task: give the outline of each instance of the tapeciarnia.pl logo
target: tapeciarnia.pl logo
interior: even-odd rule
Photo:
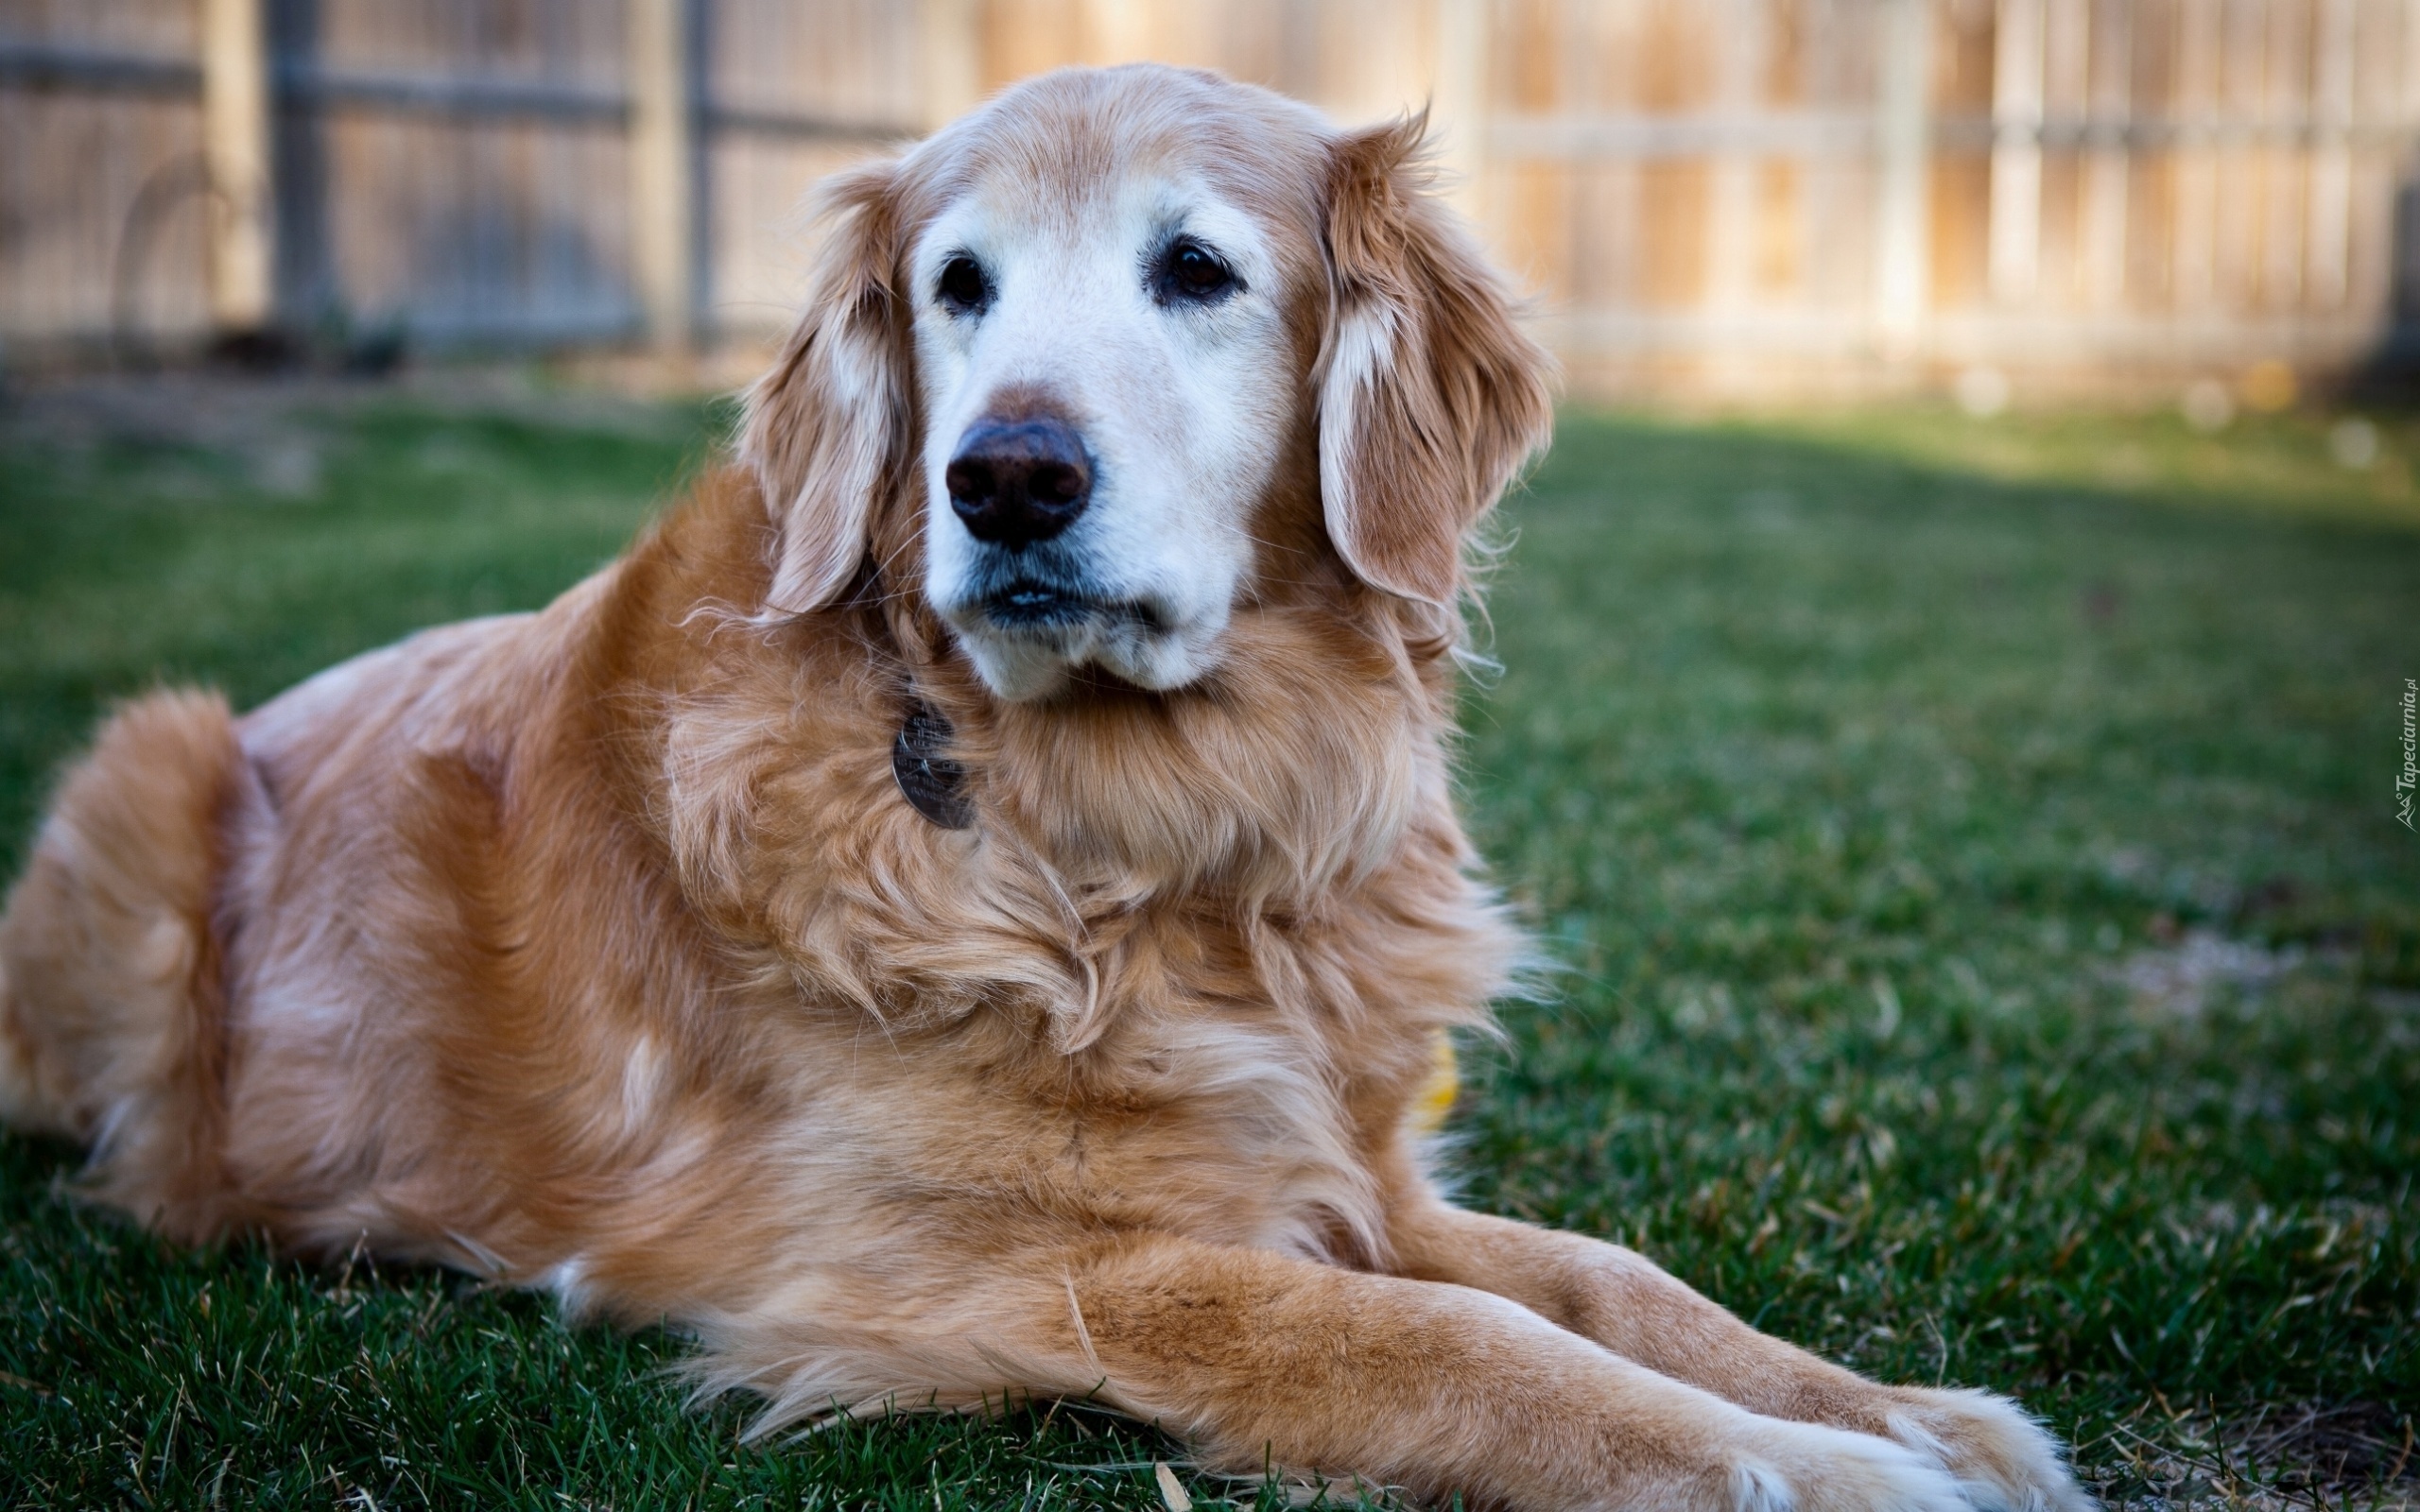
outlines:
[[[2402,766],[2394,781],[2398,820],[2408,829],[2420,833],[2420,826],[2415,826],[2413,814],[2415,787],[2420,787],[2420,679],[2407,678],[2400,702],[2401,723]]]

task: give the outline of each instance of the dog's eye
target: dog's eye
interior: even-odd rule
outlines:
[[[1242,286],[1231,268],[1208,249],[1189,239],[1178,239],[1164,253],[1156,281],[1158,296],[1164,303],[1177,299],[1193,302],[1212,302],[1236,291]]]
[[[938,281],[937,295],[940,301],[955,313],[966,313],[979,310],[989,302],[991,289],[982,268],[972,257],[960,253],[952,257],[943,266]]]

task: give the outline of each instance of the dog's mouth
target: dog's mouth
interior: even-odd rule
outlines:
[[[1111,600],[1030,578],[1016,578],[992,591],[978,601],[982,616],[994,626],[1011,632],[1053,632],[1082,626],[1124,625],[1150,634],[1165,634],[1168,628],[1163,608],[1143,600]]]
[[[1111,588],[1080,570],[1058,571],[1058,562],[1028,559],[994,563],[964,593],[935,596],[935,605],[992,692],[1014,701],[1046,697],[1063,686],[1074,668],[1089,665],[1144,689],[1165,690],[1197,678],[1227,615],[1190,609],[1181,592]]]

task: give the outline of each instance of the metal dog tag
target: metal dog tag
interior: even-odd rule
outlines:
[[[940,827],[955,830],[972,827],[975,817],[974,807],[961,791],[964,775],[962,765],[935,755],[954,733],[949,721],[920,700],[911,700],[893,743],[892,763],[894,777],[903,797],[920,815]]]

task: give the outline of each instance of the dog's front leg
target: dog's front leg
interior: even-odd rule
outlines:
[[[1791,1509],[1965,1509],[1953,1481],[1919,1455],[1880,1438],[1759,1416],[1607,1350],[1487,1290],[1351,1271],[1271,1252],[1153,1236],[1120,1240],[1069,1259],[1060,1319],[1037,1318],[1029,1338],[1080,1376],[1093,1376],[1101,1398],[1188,1436],[1216,1467],[1251,1474],[1269,1465],[1401,1486],[1420,1496],[1526,1508]]]
[[[1412,1278],[1482,1287],[1515,1300],[1630,1361],[1707,1390],[1757,1414],[1888,1436],[1926,1454],[1948,1469],[1980,1507],[2078,1512],[2092,1505],[2063,1464],[2054,1442],[2008,1400],[1977,1391],[1883,1386],[1757,1331],[1632,1250],[1577,1235],[1466,1211],[1425,1195],[1400,1205],[1391,1225],[1399,1272]]]

